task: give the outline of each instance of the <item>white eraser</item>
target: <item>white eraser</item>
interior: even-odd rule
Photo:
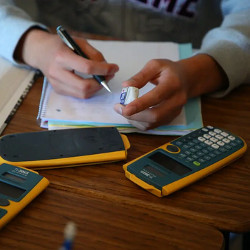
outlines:
[[[135,87],[125,87],[127,88],[123,88],[121,92],[120,99],[120,104],[126,105],[133,101],[134,100],[138,98],[139,94],[139,89]]]

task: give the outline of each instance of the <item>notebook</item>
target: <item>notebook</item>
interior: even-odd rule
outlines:
[[[27,69],[21,68],[15,66],[5,59],[0,57],[0,134],[1,134],[11,119],[24,98],[28,92],[33,83],[34,76],[35,72]]]
[[[200,98],[191,99],[185,106],[178,117],[170,123],[148,131],[141,131],[134,127],[123,117],[115,112],[113,108],[115,103],[119,103],[121,90],[122,88],[121,83],[139,71],[145,64],[149,60],[155,58],[167,58],[175,61],[192,55],[192,48],[191,44],[181,44],[166,42],[142,42],[134,41],[130,42],[112,41],[105,41],[89,40],[89,43],[103,53],[107,61],[118,64],[120,69],[112,80],[108,84],[113,93],[109,93],[104,88],[89,99],[78,99],[73,97],[60,95],[56,93],[45,77],[39,110],[37,118],[41,127],[50,129],[58,129],[73,128],[91,126],[116,126],[120,132],[126,133],[133,132],[152,134],[169,135],[182,135],[203,126],[200,103]],[[140,96],[152,89],[154,85],[149,83],[140,90]]]

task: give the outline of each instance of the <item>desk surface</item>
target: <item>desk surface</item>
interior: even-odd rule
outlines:
[[[56,187],[58,191],[62,190],[87,197],[90,199],[100,199],[104,202],[109,202],[118,206],[124,205],[138,209],[142,209],[146,208],[153,213],[157,212],[166,216],[174,215],[213,226],[221,230],[240,232],[245,232],[250,231],[250,169],[248,163],[250,159],[248,151],[242,158],[223,169],[208,177],[186,188],[167,197],[161,198],[157,198],[125,178],[122,168],[123,162],[105,164],[93,166],[78,167],[65,169],[47,170],[40,171],[40,173],[51,181],[53,187]],[[213,125],[227,129],[238,135],[242,136],[250,146],[250,101],[249,97],[250,91],[250,85],[237,88],[233,93],[222,99],[215,99],[207,97],[202,97],[202,109],[204,125]],[[41,80],[34,85],[27,97],[13,119],[4,132],[4,134],[19,132],[38,131],[42,130],[37,124],[35,119],[37,115],[39,100],[41,92]],[[128,161],[129,161],[175,138],[168,136],[158,136],[134,134],[130,134],[128,137],[132,146],[128,153]]]
[[[155,211],[150,211],[146,208],[142,208],[120,204],[102,199],[91,198],[65,190],[59,190],[52,184],[0,232],[0,243],[1,249],[58,249],[63,241],[63,230],[66,223],[73,220],[77,225],[77,232],[74,244],[74,249],[163,249],[202,249],[222,249],[223,244],[223,235],[212,227],[170,215],[166,216]]]

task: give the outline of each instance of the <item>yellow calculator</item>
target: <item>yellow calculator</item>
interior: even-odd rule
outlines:
[[[179,138],[171,142],[167,143],[152,151],[128,163],[123,166],[126,177],[146,190],[159,197],[168,195],[216,171],[242,156],[246,150],[247,146],[244,140],[228,131],[210,126],[206,126]]]
[[[31,169],[44,169],[68,167],[90,164],[96,164],[123,160],[127,158],[127,150],[129,149],[130,145],[128,138],[124,135],[120,134],[116,127],[90,127],[86,128],[68,129],[45,131],[10,134],[0,137],[0,163],[6,163]]]
[[[38,174],[37,172],[23,168],[7,164],[0,164],[0,229],[14,217],[49,185],[49,181],[44,177]]]

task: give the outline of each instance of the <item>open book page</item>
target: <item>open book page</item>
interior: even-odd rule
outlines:
[[[103,89],[90,98],[84,100],[57,94],[53,89],[50,84],[45,81],[44,93],[41,102],[42,107],[39,115],[42,121],[41,126],[51,129],[79,126],[95,126],[112,125],[116,126],[123,132],[138,132],[125,118],[115,112],[113,108],[114,104],[120,102],[120,95],[122,87],[122,82],[128,79],[140,70],[150,59],[157,58],[165,58],[176,61],[180,58],[179,52],[180,50],[179,45],[175,43],[157,42],[131,42],[109,41],[92,41],[91,39],[90,43],[100,51],[102,52],[107,61],[118,64],[120,69],[112,80],[108,84],[113,93],[110,93]],[[172,130],[178,130],[178,126],[183,126],[187,128],[185,107],[178,117],[165,127],[157,130],[161,134],[165,134],[168,126]],[[155,86],[149,82],[144,88],[140,89],[140,97]],[[147,131],[150,133],[154,133],[154,131]],[[199,102],[196,103],[199,107]]]
[[[21,100],[20,100],[27,92],[31,85],[31,81],[34,75],[34,72],[26,69],[16,67],[6,60],[0,57],[0,129],[7,119],[15,110]]]

